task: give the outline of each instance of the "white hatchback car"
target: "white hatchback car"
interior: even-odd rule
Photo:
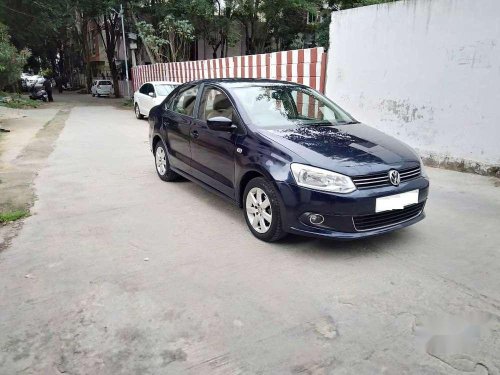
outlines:
[[[109,80],[94,80],[91,87],[91,92],[92,96],[110,96],[113,92],[113,85],[111,81]]]
[[[26,84],[29,90],[33,88],[36,89],[41,89],[45,80],[46,79],[42,76],[38,75],[33,75],[31,76],[26,76]]]
[[[148,116],[151,108],[162,103],[164,99],[168,96],[179,83],[178,82],[162,81],[151,81],[143,84],[134,94],[134,110],[137,118],[141,120],[144,116]]]

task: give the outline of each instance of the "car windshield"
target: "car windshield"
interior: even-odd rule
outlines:
[[[159,84],[155,86],[157,93],[157,95],[162,96],[166,96],[172,92],[175,87],[175,85],[169,84]]]
[[[311,89],[295,85],[279,84],[281,85],[257,85],[233,87],[232,91],[250,117],[253,125],[263,128],[284,128],[308,125],[312,126],[339,125],[357,123],[352,117],[324,96]]]

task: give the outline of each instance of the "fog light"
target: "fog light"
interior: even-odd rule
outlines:
[[[316,225],[322,224],[324,222],[324,218],[322,215],[318,214],[312,214],[309,216],[309,220],[311,224]]]

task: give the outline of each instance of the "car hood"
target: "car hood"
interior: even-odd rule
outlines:
[[[416,153],[408,146],[402,142],[375,129],[366,125],[358,123],[338,126],[303,126],[291,129],[259,130],[262,135],[282,145],[306,161],[311,165],[335,171],[352,176],[361,175],[386,171],[390,168],[395,168],[399,169],[419,165],[419,159]]]

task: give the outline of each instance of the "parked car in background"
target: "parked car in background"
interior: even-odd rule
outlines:
[[[425,217],[424,208],[428,196],[429,182],[419,156],[407,145],[371,127],[360,123],[322,94],[304,85],[273,80],[237,79],[213,79],[187,83],[175,89],[162,105],[153,108],[150,114],[150,145],[154,155],[157,174],[163,181],[171,181],[182,175],[243,208],[245,219],[251,232],[258,238],[265,241],[276,241],[287,233],[330,238],[352,239],[381,234],[414,224]]]
[[[141,119],[148,116],[151,108],[162,103],[165,98],[180,84],[176,82],[162,81],[151,81],[143,84],[134,94],[134,109],[136,116],[136,118]]]
[[[43,76],[37,75],[33,75],[29,76],[27,74],[24,79],[26,83],[26,89],[30,91],[35,90],[41,89],[43,86],[44,81],[45,83],[45,79]]]
[[[113,92],[113,85],[111,81],[109,80],[94,80],[91,87],[91,92],[92,96],[98,96],[96,97],[105,96],[110,96]]]
[[[28,80],[31,76],[31,74],[29,73],[22,72],[20,78],[21,86],[23,91],[28,91],[29,87],[28,84]]]

